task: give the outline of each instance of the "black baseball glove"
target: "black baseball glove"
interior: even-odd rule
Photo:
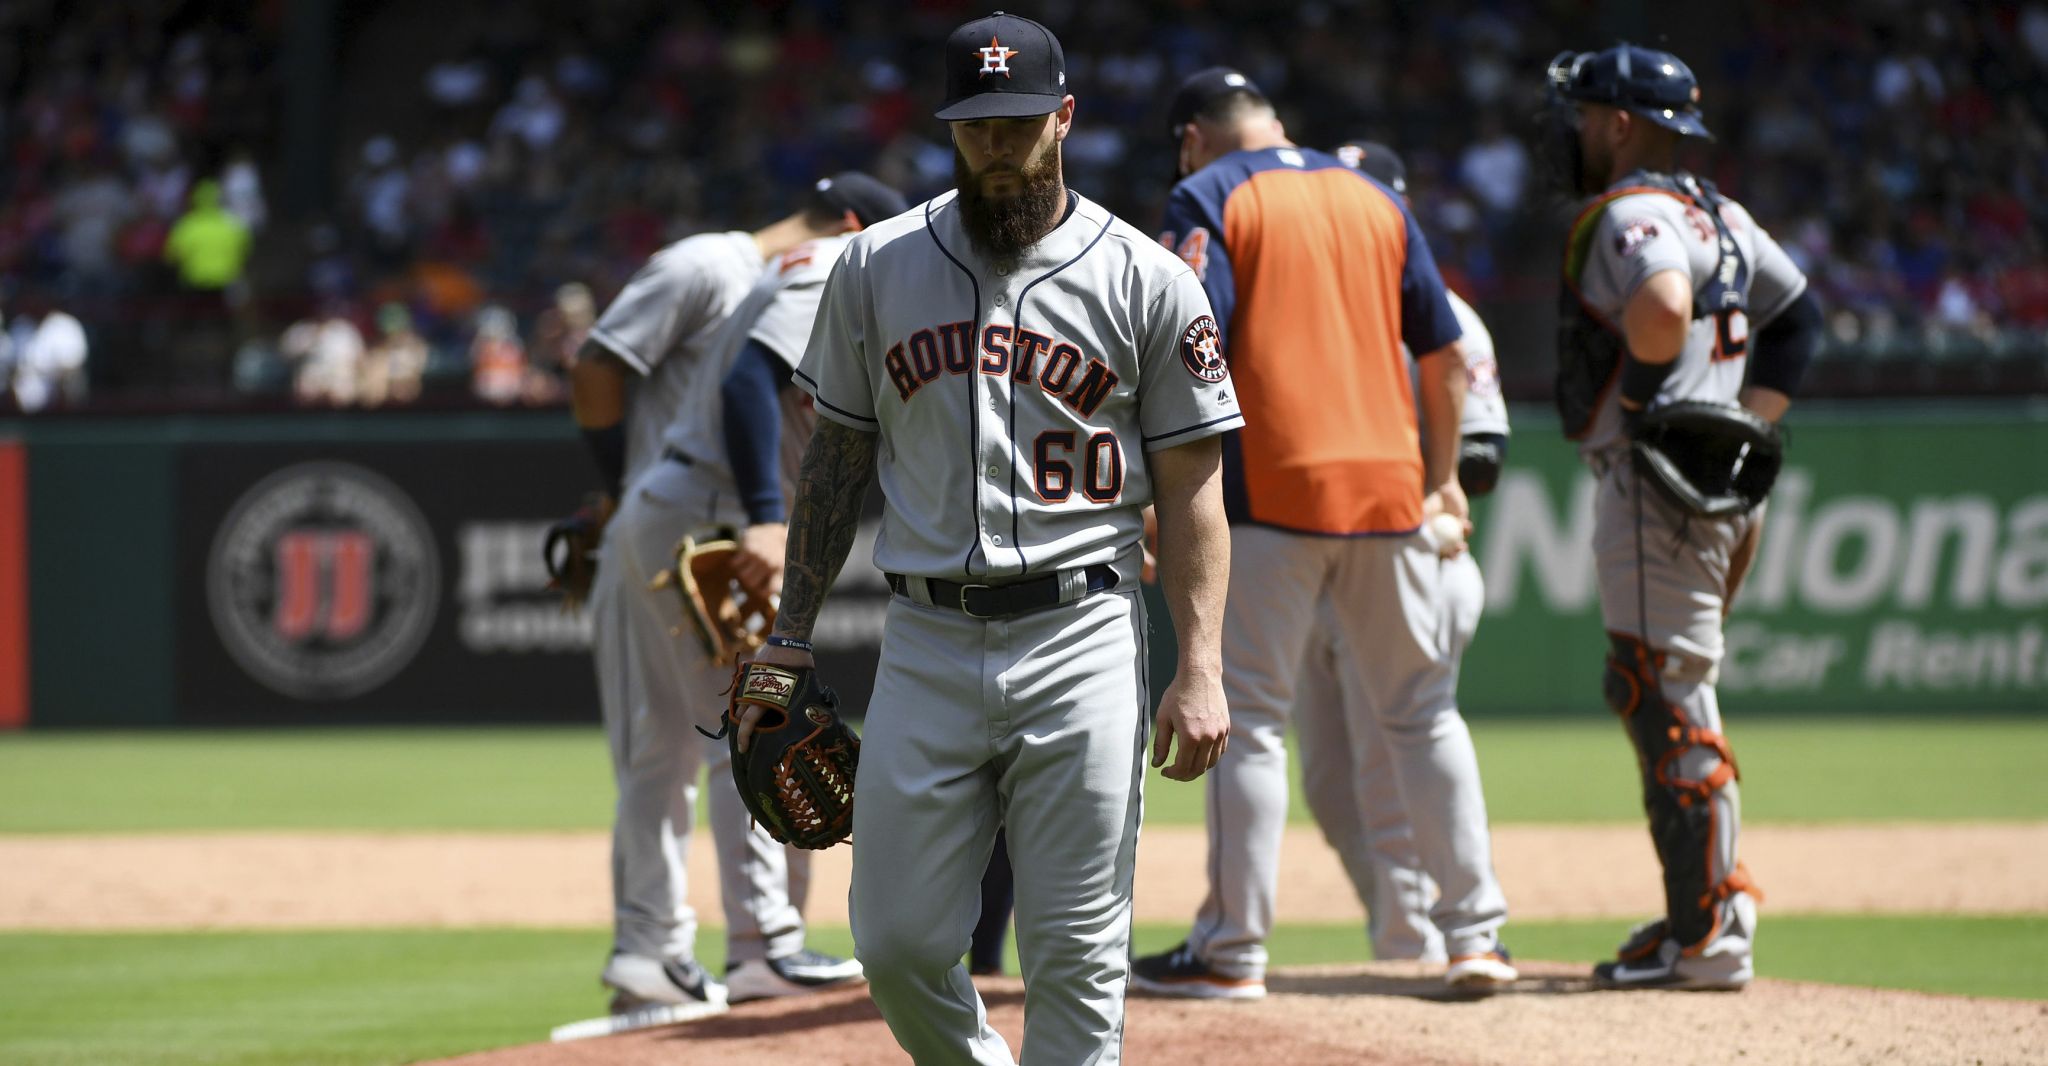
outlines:
[[[545,534],[542,549],[543,561],[550,578],[548,589],[562,593],[565,609],[574,610],[588,600],[598,563],[598,552],[604,528],[614,509],[611,497],[593,493],[575,513],[549,526]]]
[[[1681,401],[1648,409],[1633,429],[1631,451],[1635,470],[1674,505],[1689,513],[1714,519],[1747,513],[1765,501],[1781,469],[1784,441],[1777,425],[1737,405],[1697,401]]]
[[[814,669],[744,662],[738,666],[725,720],[715,738],[725,737],[732,746],[731,761],[734,780],[751,815],[780,843],[807,849],[825,849],[847,839],[851,833],[854,792],[860,741],[838,714],[836,694],[818,682]],[[737,725],[744,708],[750,705],[763,709],[745,752],[739,751]]]

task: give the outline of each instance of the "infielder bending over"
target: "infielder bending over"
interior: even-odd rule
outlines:
[[[1446,646],[1441,562],[1423,523],[1440,512],[1465,523],[1467,504],[1455,478],[1465,371],[1457,324],[1427,246],[1399,196],[1327,154],[1292,145],[1263,95],[1238,71],[1217,68],[1195,74],[1178,91],[1169,115],[1184,175],[1167,202],[1167,237],[1203,279],[1228,340],[1233,377],[1251,417],[1225,444],[1225,489],[1234,557],[1223,646],[1234,741],[1208,787],[1209,889],[1187,941],[1170,951],[1136,961],[1136,983],[1161,995],[1251,999],[1265,995],[1266,939],[1273,925],[1288,786],[1284,734],[1302,658],[1325,625],[1343,641],[1348,710],[1377,719],[1413,829],[1420,864],[1443,889],[1431,912],[1450,956],[1445,978],[1454,988],[1485,992],[1516,979],[1497,938],[1507,908],[1494,874],[1476,756],[1454,698],[1455,660]],[[1412,393],[1403,342],[1416,354],[1421,388]]]
[[[573,371],[573,409],[617,509],[606,525],[591,593],[594,658],[618,797],[612,847],[615,941],[601,980],[614,991],[614,1012],[646,1005],[725,1001],[728,991],[694,960],[695,913],[687,902],[685,858],[695,818],[698,774],[707,757],[713,766],[711,825],[719,860],[729,962],[739,999],[806,991],[859,977],[859,964],[804,951],[800,891],[805,859],[786,864],[782,847],[750,824],[745,808],[725,781],[727,745],[705,741],[694,727],[718,724],[730,668],[672,632],[685,626],[677,597],[648,588],[655,575],[672,564],[678,537],[706,523],[745,521],[715,430],[705,438],[703,411],[717,404],[728,355],[715,350],[722,328],[771,260],[807,241],[837,234],[900,211],[903,198],[865,176],[849,175],[821,184],[803,210],[755,233],[739,231],[693,236],[659,251],[598,319]]]
[[[1615,960],[1596,967],[1596,980],[1615,987],[1740,988],[1750,980],[1756,917],[1754,889],[1736,855],[1740,808],[1735,762],[1723,733],[1714,684],[1723,650],[1722,623],[1761,531],[1762,512],[1745,504],[1696,510],[1667,498],[1668,484],[1642,463],[1645,431],[1686,400],[1718,404],[1729,433],[1740,434],[1781,418],[1818,341],[1821,318],[1801,273],[1742,207],[1674,165],[1681,137],[1708,137],[1690,69],[1670,53],[1624,45],[1596,53],[1562,54],[1549,68],[1553,99],[1548,148],[1565,188],[1591,199],[1573,225],[1564,266],[1557,400],[1565,429],[1598,479],[1593,536],[1603,620],[1612,644],[1603,690],[1636,747],[1651,835],[1665,876],[1666,915],[1634,930]],[[1738,490],[1764,459],[1747,443],[1709,433],[1668,454],[1707,493]]]
[[[1305,802],[1326,841],[1335,850],[1367,914],[1367,929],[1374,958],[1446,961],[1442,937],[1428,915],[1438,893],[1417,855],[1413,828],[1401,800],[1385,734],[1371,715],[1346,709],[1354,701],[1339,679],[1344,655],[1335,625],[1325,618],[1302,666],[1294,708]],[[1445,292],[1462,330],[1467,386],[1460,424],[1459,484],[1471,499],[1492,492],[1505,459],[1509,430],[1492,337],[1477,312],[1454,291]],[[1478,626],[1486,597],[1483,579],[1473,552],[1458,550],[1440,562],[1445,610],[1443,640],[1455,679]],[[1408,194],[1405,166],[1392,149],[1372,142],[1352,142],[1332,153],[1406,199]]]
[[[1000,821],[1014,862],[1018,948],[1027,990],[1024,1062],[1058,1066],[1120,1062],[1133,878],[1146,750],[1161,765],[1179,740],[1168,776],[1190,781],[1214,764],[1227,739],[1218,644],[1229,545],[1222,512],[1218,434],[1241,424],[1206,296],[1189,268],[1146,236],[1064,186],[1059,150],[1075,115],[1058,40],[1032,20],[1002,14],[963,25],[945,43],[946,120],[956,147],[956,190],[856,237],[829,281],[818,325],[796,377],[822,414],[792,510],[780,618],[757,662],[805,668],[820,602],[851,547],[865,490],[878,476],[887,505],[874,559],[893,587],[854,793],[852,927],[874,998],[900,1044],[921,1064],[1012,1063],[961,963],[979,907],[978,884]],[[1142,508],[1156,500],[1164,590],[1180,640],[1180,670],[1160,700],[1156,736],[1148,741],[1145,615],[1138,593]],[[759,708],[748,709],[740,733],[751,737]]]

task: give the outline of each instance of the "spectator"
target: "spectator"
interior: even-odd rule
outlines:
[[[525,393],[527,364],[526,353],[517,336],[516,321],[511,312],[500,306],[492,305],[483,308],[477,315],[477,332],[471,348],[472,390],[478,398],[497,406],[506,406],[520,402]]]
[[[53,308],[42,315],[28,341],[15,360],[13,386],[16,401],[23,411],[32,413],[43,409],[57,398],[69,405],[81,404],[87,396],[86,366],[88,354],[88,340],[82,324],[72,315]]]
[[[336,306],[289,327],[280,341],[280,353],[295,365],[294,394],[301,404],[326,406],[349,406],[357,400],[364,346],[360,331]]]
[[[365,353],[362,363],[359,399],[363,406],[373,407],[385,404],[410,404],[419,398],[428,355],[427,344],[413,328],[410,313],[402,303],[386,303],[378,312],[379,341]]]
[[[164,248],[165,259],[175,267],[180,285],[190,292],[225,294],[241,281],[251,247],[251,228],[241,219],[221,206],[222,190],[220,182],[204,179],[193,188],[189,210],[173,225]]]

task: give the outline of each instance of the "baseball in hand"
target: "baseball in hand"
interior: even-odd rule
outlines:
[[[1465,544],[1465,533],[1463,521],[1454,515],[1447,513],[1438,513],[1430,519],[1428,525],[1436,541],[1439,554],[1444,557],[1450,557],[1462,550]]]

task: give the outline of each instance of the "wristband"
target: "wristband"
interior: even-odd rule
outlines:
[[[777,634],[771,634],[764,639],[767,645],[808,652],[814,652],[814,647],[811,641],[788,637]]]

